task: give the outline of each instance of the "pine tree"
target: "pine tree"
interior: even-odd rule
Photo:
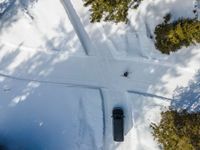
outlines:
[[[84,6],[90,6],[91,4],[91,10],[90,8],[91,14],[91,22],[100,22],[101,20],[108,21],[113,21],[117,23],[120,22],[127,22],[128,20],[127,18],[129,6],[130,3],[135,2],[142,1],[140,0],[83,0],[85,1]]]
[[[195,113],[188,113],[185,111],[179,112],[172,110],[168,110],[170,111],[162,112],[162,115],[161,113],[162,118],[159,124],[157,125],[153,123],[152,122],[151,127],[153,130],[153,135],[157,141],[161,144],[162,144],[164,150],[199,150],[200,148],[200,125],[199,127],[200,121],[200,114],[199,112]]]
[[[199,43],[200,43],[200,21],[199,21],[195,19],[179,19],[178,21],[171,23],[163,23],[159,25],[155,28],[155,33],[156,37],[155,38],[156,40],[155,45],[157,49],[158,49],[163,53],[168,54],[171,52],[177,51],[179,49],[183,46],[187,46],[186,47],[192,44]]]

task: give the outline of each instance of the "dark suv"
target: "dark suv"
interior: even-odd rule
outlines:
[[[113,124],[113,137],[114,141],[120,142],[124,141],[124,113],[122,109],[122,108],[117,107],[115,108],[114,108],[112,112]]]

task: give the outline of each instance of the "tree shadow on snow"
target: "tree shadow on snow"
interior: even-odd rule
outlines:
[[[0,145],[5,145],[6,150],[42,150],[46,149],[45,145],[49,146],[57,139],[59,144],[55,146],[55,149],[63,149],[62,144],[68,142],[61,137],[68,132],[63,130],[64,126],[59,126],[61,121],[59,116],[55,117],[53,113],[55,112],[59,113],[59,111],[53,110],[51,112],[52,107],[48,107],[48,104],[41,103],[45,97],[41,98],[42,92],[45,88],[40,86],[45,84],[47,88],[53,84],[55,89],[62,87],[63,90],[67,85],[62,84],[61,81],[51,82],[51,79],[46,79],[51,75],[53,76],[57,74],[57,70],[61,70],[62,64],[65,64],[76,51],[77,49],[81,49],[78,39],[73,31],[67,31],[62,22],[60,22],[58,26],[54,30],[58,35],[49,39],[44,34],[44,45],[38,47],[33,50],[28,48],[22,43],[15,47],[10,47],[2,42],[0,46],[0,53],[1,57],[0,62],[1,77],[0,78],[0,92],[1,98],[0,107],[0,111],[5,113],[0,114],[0,118],[5,118],[0,120]],[[53,119],[42,116],[41,109],[48,111],[50,116],[51,114]],[[47,125],[43,128],[43,120],[37,120],[38,118],[42,118],[46,118]],[[27,59],[22,61],[20,58],[24,53]],[[65,73],[69,73],[71,71],[66,69]],[[45,81],[42,84],[38,79]],[[32,55],[26,55],[31,51]],[[3,30],[4,26],[1,26],[1,30]],[[39,103],[40,108],[36,107]],[[46,52],[40,51],[43,50],[47,50]],[[32,105],[31,109],[27,108]],[[67,44],[69,40],[71,44]],[[56,136],[52,134],[56,132]],[[63,65],[62,70],[65,69]],[[56,78],[60,81],[59,77]],[[35,101],[32,97],[35,97]],[[58,99],[59,95],[55,100]],[[4,76],[6,74],[9,76]],[[59,102],[54,101],[59,104]]]
[[[34,4],[39,0],[4,0],[4,1],[0,3],[0,31],[5,28],[7,28],[17,21],[19,18],[18,13],[21,12],[27,15],[32,19],[34,19],[30,12],[29,11],[30,8],[34,6]]]
[[[174,96],[172,103],[171,101],[171,106],[173,109],[180,110],[187,110],[189,112],[195,112],[200,111],[200,71],[198,71],[198,72],[195,76],[193,80],[190,81],[188,86],[186,87],[177,87],[177,90],[176,88],[173,98]]]

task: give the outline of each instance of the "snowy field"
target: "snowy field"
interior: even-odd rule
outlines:
[[[154,40],[149,37],[153,35],[155,26],[163,21],[163,16],[171,11],[173,20],[183,17],[194,17],[193,12],[195,1],[183,0],[144,0],[137,10],[129,10],[129,24],[117,24],[106,22],[90,24],[89,8],[84,8],[82,0],[0,0],[0,145],[5,144],[9,150],[121,150],[156,150],[160,147],[153,139],[149,126],[151,122],[160,122],[160,112],[170,105],[179,108],[184,108],[194,111],[200,110],[199,88],[200,82],[200,45],[190,46],[170,55],[161,54],[154,46]],[[117,106],[123,107],[125,114],[125,141],[121,143],[114,142],[112,135],[112,109]],[[123,77],[123,73],[127,71],[131,74],[127,78]]]
[[[100,94],[98,90],[81,88],[71,88],[57,85],[57,86],[46,85],[30,82],[28,83],[19,81],[7,80],[0,87],[9,86],[13,88],[6,92],[1,89],[0,94],[1,94],[0,121],[0,127],[1,137],[0,135],[1,144],[5,142],[10,150],[26,150],[67,149],[79,149],[92,150],[102,148],[102,131],[103,129],[101,103],[102,105]],[[91,105],[94,107],[87,107]]]

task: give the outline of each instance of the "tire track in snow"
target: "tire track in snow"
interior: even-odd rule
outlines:
[[[43,84],[58,85],[62,85],[66,87],[81,87],[91,89],[95,89],[106,88],[104,87],[91,85],[87,84],[89,85],[83,84],[78,84],[71,82],[73,83],[65,82],[57,82],[45,80],[34,79],[24,78],[13,76],[0,73],[0,76],[4,78],[7,78],[20,81],[25,82],[35,82]]]
[[[105,131],[106,133],[106,120],[105,115],[106,117],[106,113],[105,110],[106,112],[105,107],[105,99],[104,98],[102,89],[99,90],[101,99],[102,107],[103,122],[103,140],[102,138],[103,144],[103,148],[101,149],[106,150],[105,141],[106,135]]]
[[[175,100],[172,98],[170,98],[159,95],[154,94],[145,92],[133,91],[128,91],[128,93],[131,93],[144,96],[147,97],[157,98],[161,100],[170,101]]]
[[[60,0],[63,5],[66,12],[72,25],[73,25],[74,29],[76,32],[83,47],[85,49],[86,55],[98,55],[98,53],[95,46],[87,33],[84,28],[84,27],[81,22],[79,17],[76,12],[70,0]]]
[[[78,149],[93,150],[97,149],[97,148],[94,135],[95,135],[94,132],[93,128],[92,128],[88,122],[88,118],[86,112],[87,109],[86,109],[84,104],[83,103],[82,99],[80,99],[79,104],[79,114],[78,112],[79,116],[78,118],[79,122],[79,133],[78,146],[77,144],[78,148]],[[91,145],[86,145],[85,143],[89,143]],[[86,140],[87,142],[84,141]]]
[[[123,58],[117,57],[113,59],[113,57],[106,57],[108,58],[100,57],[103,59],[99,62],[106,61],[113,61],[111,60],[120,61],[125,61],[134,63],[134,62],[138,63],[142,63],[146,64],[159,66],[164,67],[168,67],[176,69],[175,65],[171,63],[166,60],[161,60],[153,58],[146,59],[148,58],[140,56],[142,57],[130,56],[132,57],[121,57]],[[52,51],[41,49],[37,49],[38,52],[41,52],[50,55],[54,55],[61,54],[66,53],[61,51],[61,52],[50,50]],[[88,59],[90,57],[97,57],[98,60],[100,58],[97,56],[90,56],[79,54],[70,54],[70,53],[67,55],[78,58],[83,58]],[[35,52],[35,49],[31,47],[21,46],[20,49],[20,51],[30,51]],[[16,48],[17,46],[17,45],[7,42],[4,39],[0,38],[1,43],[3,40],[3,43],[12,48]],[[182,71],[184,71],[192,73],[196,73],[196,70],[187,68],[180,67],[179,69]],[[110,51],[110,55],[112,55],[111,53]],[[102,65],[104,65],[103,63]]]
[[[9,75],[7,75],[0,73],[1,78],[2,77],[11,79],[20,81],[25,82],[35,82],[43,84],[58,85],[62,85],[66,87],[79,87],[83,88],[92,89],[100,90],[101,95],[102,99],[102,103],[104,104],[103,94],[102,93],[102,89],[108,89],[107,87],[99,86],[95,86],[88,84],[89,85],[84,84],[80,84],[65,82],[57,82],[45,80],[30,79],[26,78],[22,78]],[[153,97],[158,98],[164,100],[173,100],[172,98],[168,98],[164,96],[160,95],[156,95],[152,93],[144,92],[137,90],[138,91],[134,90],[128,90],[129,93],[134,93],[140,95],[142,95],[148,97]],[[105,108],[102,108],[102,112],[105,113]],[[104,106],[103,104],[102,106]]]

